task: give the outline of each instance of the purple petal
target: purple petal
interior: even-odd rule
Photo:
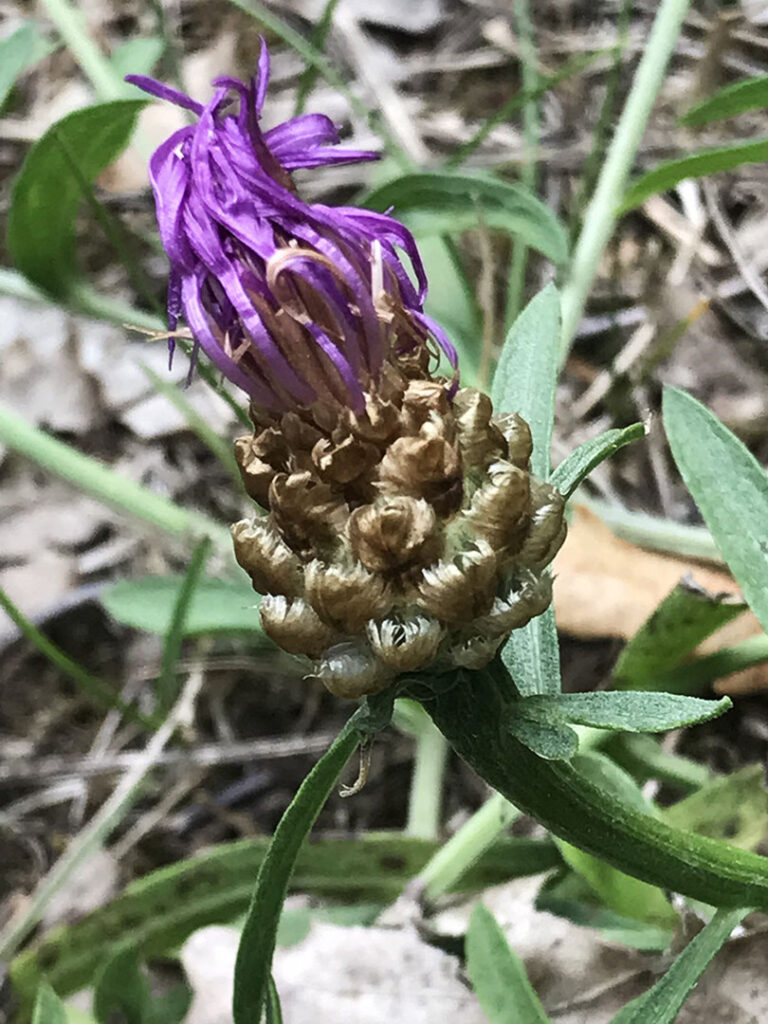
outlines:
[[[141,75],[126,75],[125,81],[158,98],[169,102],[198,114],[202,112],[204,106],[185,94],[150,77]]]

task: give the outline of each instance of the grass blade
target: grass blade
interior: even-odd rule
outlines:
[[[121,476],[92,458],[83,454],[28,423],[12,409],[0,403],[0,441],[78,489],[122,513],[180,537],[209,536],[219,551],[231,553],[231,540],[228,529],[203,514],[186,510],[144,487]]]
[[[685,1000],[711,961],[748,911],[742,909],[730,910],[720,909],[704,928],[689,944],[662,978],[646,993],[622,1009],[614,1018],[612,1024],[673,1024]]]
[[[768,158],[768,138],[755,141],[738,143],[704,150],[665,163],[636,179],[625,193],[618,212],[622,214],[638,206],[650,196],[667,191],[682,181],[736,168],[745,164],[766,162]]]
[[[758,76],[731,83],[707,99],[691,107],[679,120],[681,124],[689,126],[698,126],[724,119],[755,109],[760,109],[768,106],[768,76]]]
[[[160,675],[156,683],[157,709],[160,714],[167,712],[177,698],[178,692],[176,676],[190,605],[211,552],[211,541],[204,537],[195,548],[187,571],[179,588],[168,631],[165,638],[162,655]]]

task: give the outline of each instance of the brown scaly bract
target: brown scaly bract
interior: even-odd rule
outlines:
[[[236,557],[262,595],[262,628],[281,648],[312,660],[312,672],[336,695],[354,698],[382,690],[401,672],[455,667],[478,668],[487,663],[510,633],[543,611],[551,601],[551,578],[545,570],[565,538],[564,501],[555,488],[529,475],[531,440],[527,424],[516,414],[493,418],[490,398],[473,388],[463,388],[451,400],[445,381],[431,378],[424,359],[392,361],[368,395],[362,416],[336,405],[317,404],[302,410],[272,415],[253,407],[254,433],[236,441],[236,454],[247,491],[269,513],[233,525]]]

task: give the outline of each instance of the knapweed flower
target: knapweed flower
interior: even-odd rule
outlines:
[[[490,398],[472,388],[458,389],[455,351],[440,327],[425,314],[426,277],[411,233],[391,217],[360,209],[307,204],[295,192],[291,170],[374,158],[371,153],[336,148],[335,126],[320,114],[303,115],[263,133],[259,123],[268,80],[268,53],[263,46],[257,75],[248,85],[231,78],[216,79],[214,98],[204,106],[155,81],[133,76],[132,82],[197,114],[197,123],[177,131],[153,154],[150,169],[161,236],[171,264],[168,310],[172,330],[182,313],[195,340],[225,375],[249,395],[254,432],[234,444],[246,491],[267,512],[233,525],[236,557],[261,595],[262,628],[283,649],[312,660],[312,672],[336,695],[354,697],[384,689],[400,672],[486,665],[509,633],[548,607],[552,581],[545,570],[564,538],[563,499],[555,489],[528,474],[531,440],[527,425],[516,415],[494,418]]]

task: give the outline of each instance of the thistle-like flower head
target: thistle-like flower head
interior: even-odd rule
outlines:
[[[182,311],[194,338],[220,370],[264,410],[283,411],[325,401],[364,411],[366,390],[377,381],[386,361],[408,356],[434,339],[456,366],[455,351],[441,329],[422,312],[427,280],[411,233],[391,217],[369,211],[304,203],[297,195],[289,173],[295,169],[376,159],[376,153],[338,148],[338,130],[325,115],[307,113],[263,132],[259,124],[269,77],[269,55],[263,43],[256,76],[247,84],[230,77],[215,79],[215,95],[205,106],[163,84],[141,76],[129,76],[129,82],[195,113],[198,122],[175,132],[154,154],[149,166],[161,237],[171,264],[168,298],[169,326],[174,330]],[[416,283],[406,270],[401,253],[409,258]]]
[[[374,158],[372,153],[338,149],[335,126],[320,114],[301,116],[263,133],[259,123],[268,77],[268,54],[263,46],[257,76],[247,85],[231,78],[217,79],[215,96],[205,107],[153,80],[135,77],[132,82],[195,113],[198,123],[177,131],[154,153],[150,168],[161,235],[170,260],[169,321],[174,329],[182,311],[193,337],[223,373],[249,395],[253,433],[236,440],[235,451],[247,493],[269,513],[234,524],[235,555],[262,595],[262,628],[280,647],[307,660],[313,674],[338,696],[357,697],[387,687],[399,671],[481,667],[491,659],[509,631],[545,610],[552,587],[546,568],[565,536],[562,496],[530,475],[531,433],[520,416],[494,417],[490,398],[471,388],[458,389],[456,353],[439,326],[424,315],[425,275],[413,238],[405,227],[387,215],[302,202],[292,184],[291,170]],[[448,377],[436,376],[440,349],[454,369]]]

